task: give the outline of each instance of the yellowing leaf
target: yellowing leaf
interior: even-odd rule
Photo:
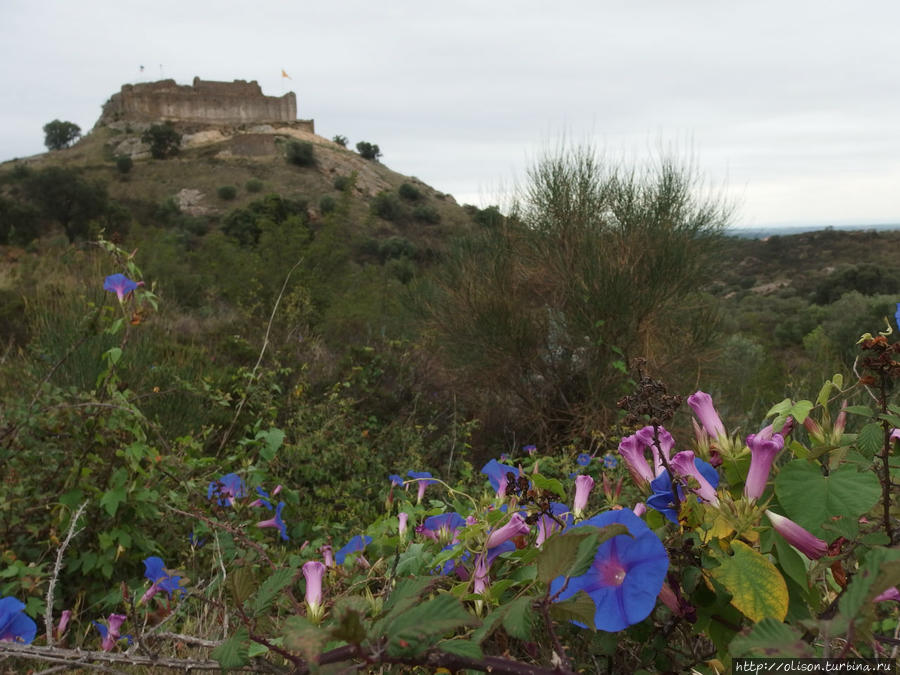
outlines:
[[[724,586],[733,597],[731,603],[749,619],[756,622],[768,617],[782,622],[787,614],[788,604],[788,592],[785,580],[773,564],[760,554],[742,542],[735,539],[731,544],[733,555],[729,557],[722,557],[720,566],[711,570],[712,576]]]
[[[711,528],[701,534],[704,543],[708,543],[712,538],[724,539],[735,531],[728,519],[722,514],[717,512]]]

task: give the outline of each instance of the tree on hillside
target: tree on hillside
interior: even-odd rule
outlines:
[[[358,152],[364,159],[377,160],[382,154],[378,145],[363,141],[361,141],[356,144],[356,148]]]
[[[103,184],[86,180],[75,170],[52,166],[36,172],[27,178],[24,185],[26,194],[30,201],[35,204],[46,218],[58,222],[63,228],[70,242],[87,234],[90,221],[100,218],[108,212],[109,202],[106,188]]]
[[[472,410],[495,411],[496,419],[485,421],[499,428],[516,429],[540,439],[590,437],[593,430],[603,430],[615,416],[615,402],[621,394],[628,360],[635,356],[648,356],[655,374],[677,377],[710,333],[711,321],[689,305],[708,275],[713,241],[727,220],[728,211],[718,200],[698,197],[693,173],[668,160],[642,171],[604,166],[590,149],[580,149],[545,158],[532,169],[511,215],[460,244],[449,260],[427,309],[434,336]]]
[[[141,138],[142,142],[150,145],[150,150],[151,154],[154,159],[164,159],[173,156],[179,152],[182,136],[175,129],[171,122],[153,125],[143,133]]]
[[[81,131],[79,126],[69,121],[63,121],[56,119],[44,125],[43,130],[45,134],[45,145],[50,151],[59,150],[68,147],[78,139],[81,135]]]

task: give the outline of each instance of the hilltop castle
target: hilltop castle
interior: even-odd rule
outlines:
[[[280,97],[264,96],[257,81],[236,80],[232,82],[205,81],[195,76],[192,86],[178,85],[172,78],[155,82],[123,85],[120,92],[113,95],[103,106],[98,125],[119,121],[169,121],[196,122],[210,124],[237,124],[283,122],[296,122],[297,112],[296,94],[289,92]],[[309,130],[313,131],[313,120],[307,120]]]

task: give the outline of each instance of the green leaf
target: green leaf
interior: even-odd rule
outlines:
[[[825,406],[828,402],[828,400],[833,384],[831,381],[826,381],[821,388],[816,398],[817,405]]]
[[[276,596],[287,586],[291,583],[297,570],[290,568],[283,568],[275,571],[260,587],[253,602],[253,614],[257,616],[268,610]]]
[[[262,436],[265,438],[266,444],[260,451],[260,457],[267,461],[271,461],[283,443],[285,436],[285,432],[277,428],[273,427],[266,432],[262,432]]]
[[[469,640],[464,640],[459,639],[455,640],[448,640],[440,642],[437,646],[439,650],[454,655],[466,658],[477,659],[483,659],[483,653],[480,646],[477,642]]]
[[[772,415],[786,415],[792,406],[792,402],[790,398],[786,398],[779,403],[772,406],[766,414],[765,416],[766,418]]]
[[[412,608],[396,617],[386,628],[385,635],[388,639],[388,653],[393,656],[421,654],[434,644],[435,639],[459,627],[467,625],[478,625],[480,622],[466,610],[459,600],[449,594],[444,593]]]
[[[575,528],[565,533],[550,537],[544,544],[536,559],[539,580],[547,584],[559,576],[578,576],[584,573],[596,555],[597,549],[604,541],[619,535],[630,535],[627,528],[619,523],[598,528],[586,526]]]
[[[127,492],[125,488],[121,486],[112,488],[104,493],[104,494],[100,501],[100,505],[104,507],[111,517],[115,517],[119,505],[127,500]]]
[[[247,627],[241,627],[229,638],[211,652],[210,656],[219,663],[220,667],[224,670],[241,668],[249,664],[249,633]]]
[[[545,490],[558,495],[561,499],[565,500],[567,496],[560,480],[547,478],[538,474],[532,474],[530,477],[535,487],[541,490]]]
[[[503,618],[505,607],[501,607],[494,610],[483,619],[482,624],[472,635],[472,640],[479,644],[494,631],[495,628],[499,625]]]
[[[109,361],[110,365],[115,365],[120,359],[123,353],[121,348],[117,347],[113,347],[108,350],[104,353],[103,357]]]
[[[856,442],[856,446],[864,456],[870,459],[881,449],[884,439],[884,432],[882,426],[876,423],[869,423],[862,428],[857,436]]]
[[[384,612],[396,613],[403,612],[417,603],[420,597],[435,584],[435,580],[427,577],[418,577],[416,578],[404,579],[399,582],[389,597],[384,606]]]
[[[783,621],[787,613],[789,598],[786,583],[776,567],[763,556],[739,540],[733,540],[731,544],[733,555],[719,558],[720,566],[710,570],[713,578],[720,582],[732,596],[731,604],[753,621],[759,621],[767,617]]]
[[[822,523],[837,517],[857,519],[875,505],[881,495],[881,488],[877,477],[872,472],[859,472],[852,465],[843,465],[832,471],[828,476],[824,476],[818,467],[804,460],[795,460],[782,467],[775,481],[775,494],[790,518],[820,538],[828,538]]]
[[[794,404],[791,409],[790,414],[798,424],[802,424],[808,416],[813,407],[813,402],[806,400],[801,400]]]
[[[806,566],[800,554],[781,536],[776,536],[773,540],[777,555],[777,559],[781,569],[803,589],[807,589],[809,584],[808,576]]]
[[[414,543],[409,545],[405,551],[400,555],[396,571],[398,577],[421,574],[425,572],[424,566],[424,562],[428,554],[424,552],[424,544],[420,543]]]
[[[900,416],[893,414],[885,413],[877,415],[877,419],[881,419],[886,421],[893,427],[900,427]]]
[[[748,635],[738,635],[732,641],[729,647],[730,654],[734,657],[807,657],[814,656],[811,647],[805,643],[800,632],[795,628],[772,618],[766,618],[755,624]]]
[[[233,599],[239,604],[243,604],[253,593],[256,587],[256,583],[253,572],[249,567],[240,567],[229,573],[228,580]]]
[[[550,608],[550,615],[554,618],[561,621],[574,621],[587,626],[592,629],[595,629],[595,619],[597,607],[592,598],[583,591],[578,591],[573,597],[561,602],[553,603]]]
[[[867,605],[871,605],[873,599],[879,594],[887,589],[900,584],[900,550],[877,547],[869,551],[859,569],[841,596],[838,606],[841,613],[851,619],[856,618]]]
[[[852,414],[867,417],[873,417],[873,412],[871,408],[867,406],[861,405],[852,405],[854,406],[849,406],[843,409],[843,411]]]
[[[365,614],[360,609],[345,605],[339,609],[335,608],[334,613],[336,622],[331,629],[331,638],[353,644],[360,644],[366,640],[368,633],[364,620]]]
[[[316,663],[327,640],[327,633],[313,624],[304,617],[295,615],[289,617],[284,623],[284,645],[288,648],[300,652],[308,662]]]
[[[504,606],[505,612],[502,621],[503,627],[511,637],[522,640],[530,640],[532,636],[532,632],[537,618],[533,608],[534,598],[528,597],[520,597]]]

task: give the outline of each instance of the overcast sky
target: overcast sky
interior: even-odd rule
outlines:
[[[614,161],[642,162],[664,146],[693,161],[708,183],[737,203],[734,225],[900,223],[900,4],[894,0],[848,2],[619,0],[527,1],[523,0],[419,1],[192,0],[141,2],[124,0],[0,0],[0,92],[0,161],[44,152],[42,125],[55,118],[76,122],[86,133],[94,124],[104,101],[125,83],[170,78],[187,85],[196,75],[209,80],[257,79],[267,95],[296,91],[300,118],[314,118],[318,134],[330,138],[336,134],[380,144],[385,165],[454,195],[460,203],[497,204],[540,155],[563,142],[591,143]]]

